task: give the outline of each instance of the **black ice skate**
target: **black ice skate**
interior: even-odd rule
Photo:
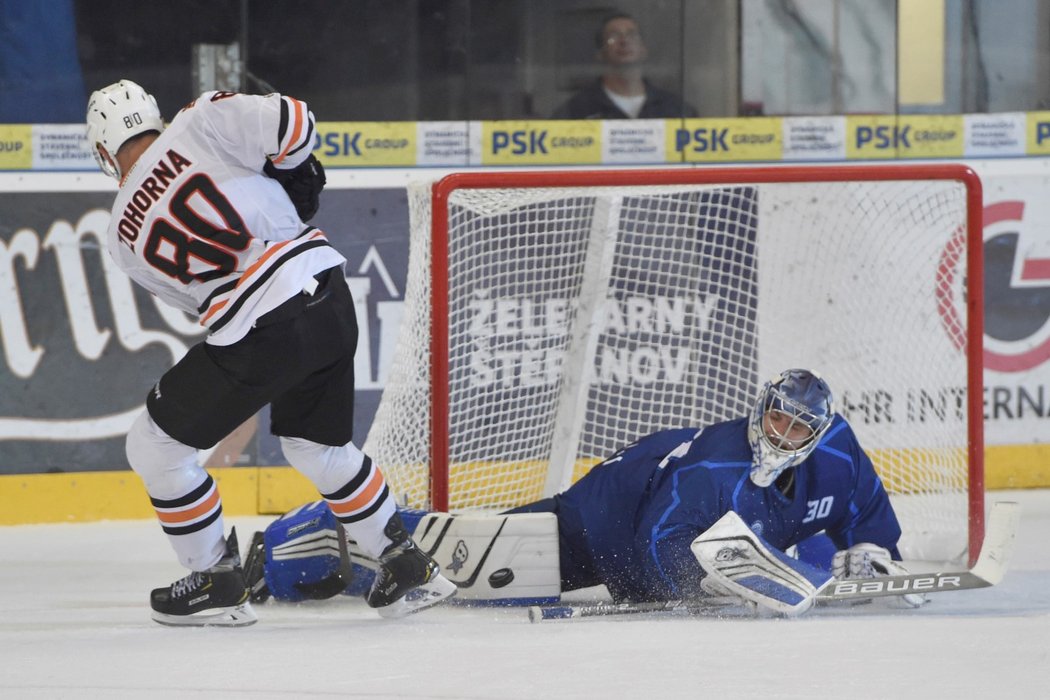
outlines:
[[[405,530],[399,514],[394,513],[383,532],[393,542],[379,558],[379,568],[372,586],[366,597],[369,606],[376,608],[381,616],[397,618],[428,608],[455,594],[457,587],[440,573],[440,569],[436,562],[416,545]]]
[[[265,579],[265,556],[264,533],[257,531],[252,537],[244,559],[243,570],[246,585],[249,589],[251,603],[262,603],[269,599],[271,595]]]
[[[249,603],[249,592],[241,567],[235,530],[231,529],[230,535],[226,541],[226,553],[216,565],[204,572],[194,572],[165,588],[154,589],[151,594],[152,617],[157,623],[173,626],[243,626],[255,623],[257,618]]]

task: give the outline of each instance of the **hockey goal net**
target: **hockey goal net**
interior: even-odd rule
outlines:
[[[565,488],[614,450],[647,433],[670,427],[699,426],[747,414],[761,385],[787,367],[805,367],[821,372],[891,493],[905,534],[901,544],[906,558],[954,562],[976,556],[983,533],[981,342],[981,190],[977,176],[962,166],[910,166],[571,171],[455,174],[428,185],[410,186],[411,247],[404,315],[394,362],[365,449],[383,468],[399,502],[437,509],[502,509],[535,500]]]

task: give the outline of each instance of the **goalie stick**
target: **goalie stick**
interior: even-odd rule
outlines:
[[[1020,504],[1005,501],[994,504],[989,515],[985,539],[978,559],[973,568],[967,570],[932,573],[919,573],[869,579],[838,581],[824,587],[815,597],[817,603],[825,603],[899,595],[910,593],[935,593],[983,588],[997,585],[1003,578],[1013,551],[1020,514]],[[533,606],[529,608],[529,622],[653,612],[673,612],[695,614],[704,614],[726,607],[698,601],[677,601],[660,602]]]
[[[534,623],[546,620],[566,619],[608,615],[620,615],[640,613],[659,612],[694,614],[699,614],[726,607],[724,605],[694,601],[671,600],[671,601],[636,603],[620,603],[598,602],[586,604],[558,604],[535,606],[530,606],[528,610],[529,620]]]

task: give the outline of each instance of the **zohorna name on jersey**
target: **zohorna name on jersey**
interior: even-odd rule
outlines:
[[[164,193],[181,172],[192,165],[191,161],[172,149],[169,149],[164,157],[156,165],[150,174],[134,192],[122,214],[117,229],[121,241],[131,247],[138,237],[146,213],[155,202],[159,200]]]

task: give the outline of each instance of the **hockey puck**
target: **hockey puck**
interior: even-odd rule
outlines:
[[[490,574],[488,578],[489,585],[494,589],[498,589],[504,587],[509,584],[514,580],[514,574],[512,570],[508,568],[501,568]]]

